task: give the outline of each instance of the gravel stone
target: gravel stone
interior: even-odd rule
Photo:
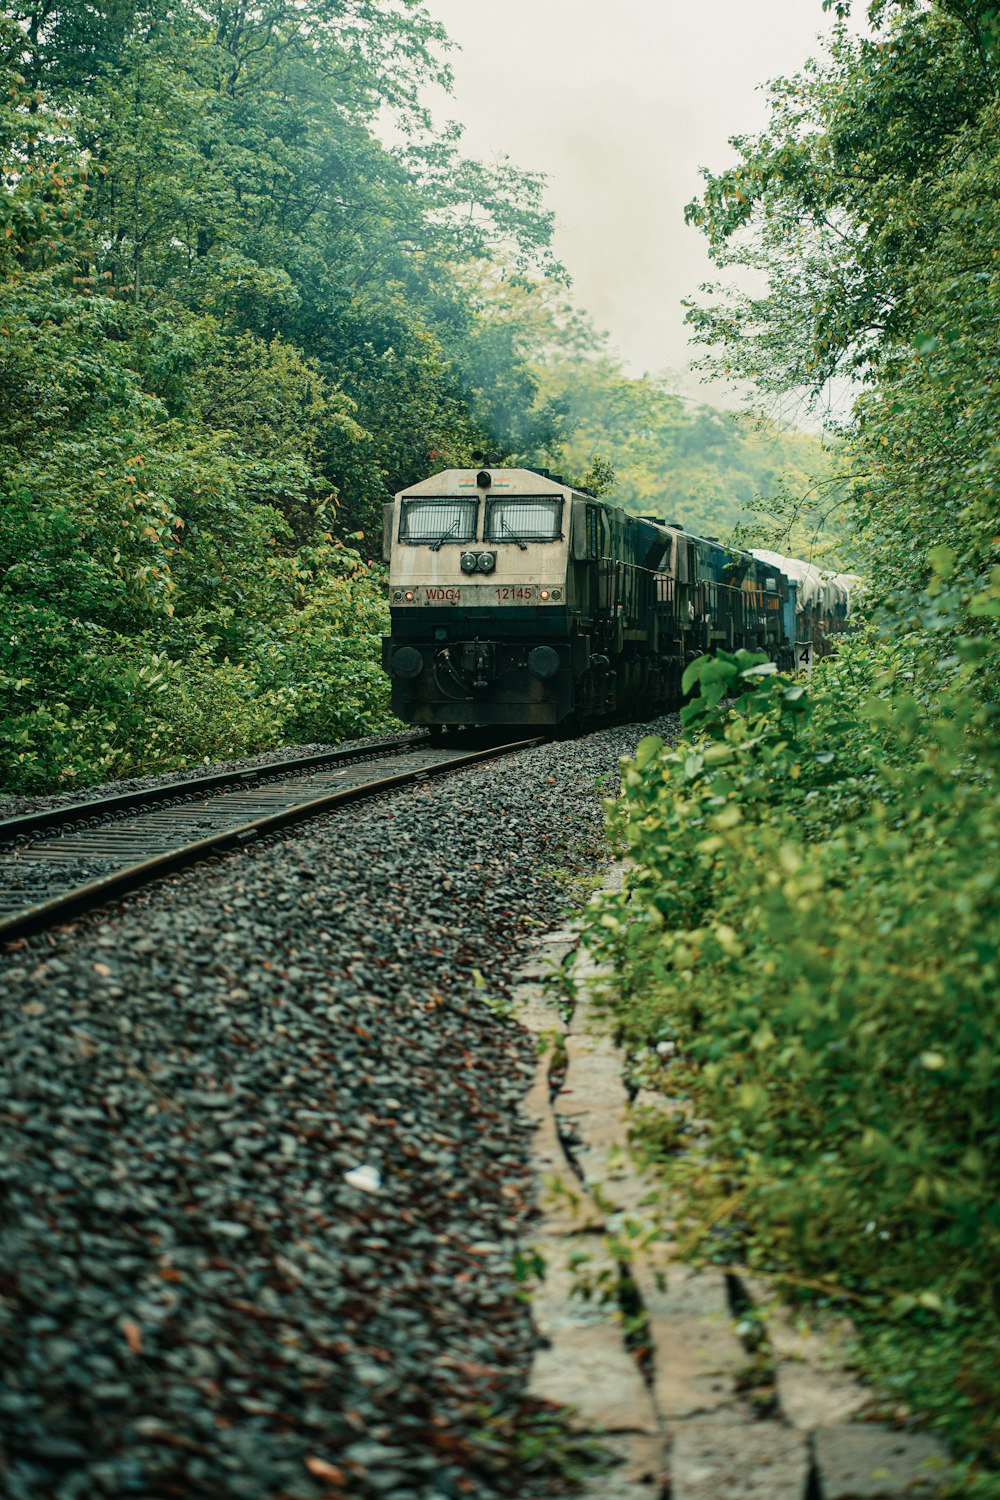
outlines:
[[[350,808],[154,887],[115,910],[0,956],[0,1492],[14,1500],[86,1500],[102,1495],[278,1500],[532,1497],[549,1493],[546,1445],[517,1442],[539,1414],[525,1392],[534,1334],[512,1270],[513,1248],[533,1207],[529,1125],[517,1108],[534,1070],[532,1038],[485,1001],[501,998],[523,941],[561,922],[567,900],[558,872],[589,872],[604,854],[601,803],[620,756],[648,731],[675,732],[671,718],[552,744]],[[361,1163],[379,1173],[379,1192],[358,1191],[344,1180]]]

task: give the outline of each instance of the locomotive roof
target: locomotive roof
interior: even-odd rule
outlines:
[[[434,496],[467,494],[471,496],[482,492],[477,485],[477,473],[488,473],[492,482],[485,488],[491,496],[502,495],[564,495],[567,490],[576,495],[592,498],[568,483],[527,468],[504,468],[482,464],[478,469],[473,467],[445,469],[398,492],[405,496]]]

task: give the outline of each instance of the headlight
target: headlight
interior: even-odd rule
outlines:
[[[394,676],[408,680],[413,680],[421,674],[424,665],[422,652],[412,646],[403,646],[394,651],[391,658],[391,670]]]
[[[560,663],[558,653],[551,647],[547,645],[540,645],[529,652],[527,659],[528,666],[533,675],[543,680],[551,678],[559,671]]]
[[[475,552],[468,551],[461,553],[460,565],[463,572],[468,573],[474,573],[477,568],[477,555]]]
[[[496,563],[496,554],[492,552],[483,552],[478,555],[477,567],[480,572],[487,573],[491,572],[495,569]]]

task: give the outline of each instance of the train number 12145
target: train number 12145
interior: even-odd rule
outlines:
[[[525,601],[529,602],[535,600],[537,596],[537,587],[525,585],[503,585],[495,587],[495,596],[498,602],[520,602]]]

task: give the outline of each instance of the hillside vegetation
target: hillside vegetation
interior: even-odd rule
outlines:
[[[468,299],[485,321],[475,369],[478,382],[499,391],[512,352],[529,370],[530,405],[511,400],[505,414],[506,445],[495,451],[512,461],[543,466],[586,486],[594,486],[630,511],[679,521],[694,532],[753,542],[764,538],[797,555],[846,566],[853,556],[845,512],[848,478],[839,441],[783,426],[763,416],[721,410],[678,396],[663,375],[631,376],[587,317],[566,301],[564,290],[553,278],[514,279],[481,265],[465,273]]]
[[[864,385],[844,448],[856,545],[868,560],[872,619],[804,682],[787,680],[747,652],[691,664],[685,740],[676,748],[648,738],[625,768],[623,797],[611,807],[612,828],[635,862],[624,893],[595,914],[592,937],[619,965],[621,1024],[638,1050],[668,1040],[676,1051],[667,1088],[712,1130],[701,1150],[683,1124],[659,1151],[694,1255],[750,1269],[799,1302],[853,1313],[862,1365],[888,1391],[892,1411],[937,1427],[959,1458],[948,1492],[967,1498],[1000,1496],[1000,1304],[1000,1113],[995,1076],[1000,1030],[1000,938],[997,699],[1000,542],[997,531],[1000,442],[996,341],[1000,301],[1000,39],[995,9],[940,0],[927,6],[873,4],[870,39],[835,30],[826,56],[798,77],[772,85],[771,123],[689,209],[721,263],[749,263],[768,276],[769,294],[696,306],[692,318],[717,357],[768,392],[812,386],[846,370]]]
[[[253,8],[224,2],[72,5],[45,0],[11,9],[0,23],[0,469],[0,751],[7,790],[91,780],[299,739],[334,738],[376,727],[387,719],[376,646],[384,609],[363,537],[387,491],[426,471],[433,451],[460,460],[487,442],[498,421],[487,391],[473,391],[457,353],[476,340],[476,319],[450,281],[450,266],[498,243],[509,265],[546,270],[549,226],[534,179],[465,162],[448,132],[435,132],[417,101],[426,81],[444,76],[441,32],[410,4],[359,7],[277,0]],[[375,135],[376,117],[391,109],[406,145],[389,151]]]
[[[628,377],[609,360],[600,359],[584,362],[559,362],[540,371],[542,387],[557,390],[571,417],[571,432],[551,456],[554,466],[572,474],[585,474],[595,455],[606,455],[614,470],[613,499],[636,515],[651,514],[701,534],[755,544],[765,539],[788,553],[843,568],[852,557],[844,510],[846,483],[840,479],[837,445],[826,446],[818,435],[787,429],[763,418],[752,419],[683,400],[654,376]]]

